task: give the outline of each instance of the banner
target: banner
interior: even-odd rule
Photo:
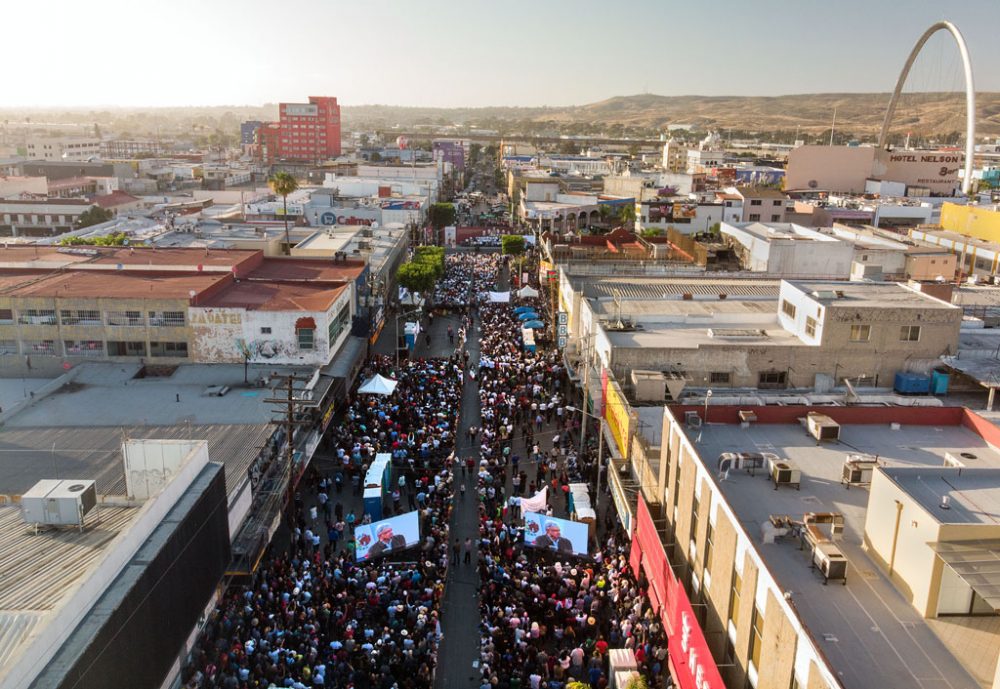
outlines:
[[[522,512],[540,512],[545,510],[547,503],[547,490],[547,486],[530,498],[520,498],[520,505]]]
[[[630,421],[628,404],[619,390],[618,384],[610,380],[604,390],[605,417],[616,443],[621,457],[629,457],[627,444],[630,431]]]
[[[490,291],[489,294],[491,302],[496,303],[510,303],[510,292],[494,292]]]

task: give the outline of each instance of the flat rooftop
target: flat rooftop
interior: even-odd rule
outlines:
[[[30,278],[17,271],[9,276],[0,274],[0,289],[5,296],[18,297],[74,298],[89,299],[108,298],[131,299],[176,299],[189,300],[191,292],[199,293],[222,280],[228,279],[224,273],[165,273],[114,271],[67,271],[37,274]]]
[[[581,291],[586,298],[659,299],[682,298],[684,294],[691,294],[693,298],[704,297],[718,299],[719,294],[724,293],[731,297],[762,297],[774,299],[779,298],[780,280],[716,278],[680,278],[646,277],[626,278],[617,276],[604,278],[600,277],[571,277],[573,288],[577,291]]]
[[[704,322],[656,323],[643,323],[643,329],[628,331],[605,330],[605,335],[614,347],[625,349],[697,349],[703,346],[766,347],[780,346],[785,347],[811,347],[795,335],[781,327],[775,314],[767,320],[757,319],[737,320],[730,319],[720,322],[713,321],[710,313],[705,315]]]
[[[317,281],[348,283],[357,279],[365,271],[365,265],[359,261],[335,262],[330,260],[289,258],[275,258],[269,257],[264,259],[263,263],[252,271],[247,277],[255,279],[272,280]]]
[[[847,689],[937,687],[980,687],[969,671],[970,660],[958,657],[962,647],[944,641],[891,584],[861,548],[869,492],[863,488],[846,489],[840,482],[842,465],[847,453],[876,457],[891,471],[916,467],[930,473],[941,469],[945,455],[975,454],[979,466],[1000,469],[1000,454],[978,435],[960,426],[903,426],[895,432],[884,424],[841,424],[839,441],[818,445],[800,424],[754,424],[745,430],[738,425],[709,423],[701,432],[687,431],[703,462],[761,556],[780,589],[790,593],[792,604]],[[764,545],[761,531],[771,515],[786,515],[800,520],[805,512],[839,512],[845,516],[845,530],[838,544],[849,563],[846,585],[823,586],[821,577],[809,567],[809,555],[788,538]],[[723,452],[769,452],[790,460],[801,470],[801,489],[775,488],[763,470],[752,476],[741,470],[731,471],[726,481],[717,477],[717,459]],[[1000,646],[1000,636],[993,639],[993,669]]]
[[[939,522],[945,524],[1000,524],[1000,474],[988,469],[969,468],[980,456],[976,453],[962,453],[974,455],[963,458],[967,466],[961,469],[953,467],[938,467],[931,469],[924,467],[890,467],[885,470],[886,475],[890,478]],[[949,506],[947,510],[940,509],[941,496],[949,496]]]
[[[852,308],[858,306],[925,309],[930,308],[947,309],[956,307],[926,294],[894,282],[863,282],[816,280],[787,280],[789,284],[812,296],[818,301],[833,308]]]
[[[748,234],[755,238],[765,242],[785,240],[795,241],[836,243],[845,241],[833,236],[824,234],[814,229],[792,223],[770,223],[752,222],[750,223],[730,223],[731,226]],[[727,224],[723,222],[722,229],[725,235]]]
[[[284,283],[243,281],[239,283],[234,283],[199,304],[212,307],[244,308],[248,310],[273,311],[301,311],[326,312],[347,288],[346,286],[333,287],[300,283]]]

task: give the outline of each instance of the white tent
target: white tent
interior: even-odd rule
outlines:
[[[387,396],[393,393],[398,383],[397,381],[379,375],[375,375],[361,386],[358,390],[358,394],[371,394]]]
[[[522,298],[531,298],[538,297],[540,293],[529,285],[525,285],[522,289],[518,291],[518,296]]]
[[[494,292],[490,291],[489,294],[491,302],[496,303],[509,303],[510,299],[510,292]]]

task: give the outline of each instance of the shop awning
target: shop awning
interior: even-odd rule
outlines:
[[[928,544],[943,561],[995,610],[1000,610],[1000,539],[989,539],[955,542],[932,542]]]

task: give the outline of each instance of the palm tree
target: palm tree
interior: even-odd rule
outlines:
[[[268,184],[271,190],[276,194],[281,196],[283,200],[283,210],[285,234],[285,241],[286,251],[290,253],[290,244],[288,224],[287,205],[287,196],[298,189],[298,183],[294,176],[286,172],[277,172],[268,180]]]

